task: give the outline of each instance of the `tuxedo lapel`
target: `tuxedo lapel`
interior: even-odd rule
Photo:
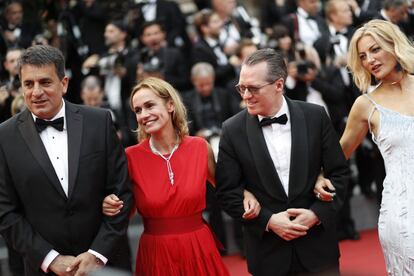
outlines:
[[[292,200],[299,195],[305,187],[307,182],[308,168],[308,159],[307,161],[308,153],[308,133],[304,114],[301,108],[294,102],[285,97],[288,105],[290,115],[291,125],[291,157],[289,179],[289,200]]]
[[[66,101],[66,118],[67,122],[68,144],[68,172],[69,176],[68,197],[72,195],[76,181],[76,177],[78,173],[79,162],[81,142],[81,139],[83,131],[83,118],[81,114],[79,114],[79,108],[72,104]]]
[[[263,135],[262,130],[259,126],[257,117],[247,114],[246,123],[247,135],[248,141],[251,151],[253,158],[254,163],[256,166],[261,182],[268,193],[279,200],[286,201],[287,197],[279,177],[277,173],[270,155]]]
[[[35,127],[33,119],[31,114],[27,109],[20,114],[18,119],[19,123],[18,128],[29,149],[38,163],[40,165],[50,181],[62,196],[66,198],[66,196],[57,176],[53,166],[50,160],[45,147]]]

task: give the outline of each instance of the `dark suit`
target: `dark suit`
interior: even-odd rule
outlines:
[[[211,102],[212,102],[216,120],[216,127],[220,129],[222,122],[230,117],[240,111],[238,104],[230,93],[231,92],[218,87],[214,87],[211,96]],[[192,90],[187,93],[184,99],[188,112],[189,126],[190,130],[190,134],[195,135],[197,131],[202,129],[209,128],[204,120],[203,115],[203,107],[202,96],[196,90]]]
[[[249,115],[246,109],[223,123],[216,174],[217,184],[217,194],[224,208],[232,217],[240,219],[244,211],[243,206],[243,189],[245,188],[254,194],[262,207],[260,214],[256,219],[244,222],[246,253],[249,272],[255,275],[286,275],[292,268],[292,255],[294,254],[307,271],[316,272],[338,264],[339,252],[336,234],[335,219],[346,189],[348,168],[336,135],[323,108],[316,105],[286,99],[290,113],[291,127],[291,156],[289,184],[289,196],[287,197],[268,151],[264,137],[256,116]],[[265,230],[271,216],[276,213],[284,211],[289,208],[304,208],[312,210],[321,221],[320,225],[315,225],[307,231],[307,235],[290,241],[284,240],[270,230]],[[314,185],[320,171],[322,166],[325,176],[330,179],[336,188],[337,196],[333,202],[322,202],[317,200],[313,192]]]
[[[193,65],[199,62],[206,62],[212,65],[215,71],[215,75],[216,85],[223,87],[226,87],[226,84],[234,78],[235,72],[233,66],[229,63],[225,65],[219,65],[217,61],[217,57],[214,51],[204,39],[200,39],[200,40],[196,42],[193,46],[192,51],[192,63]]]
[[[44,275],[40,268],[47,254],[53,249],[64,255],[77,255],[91,249],[101,254],[109,259],[108,264],[124,269],[130,270],[130,253],[128,248],[126,232],[128,221],[128,215],[132,200],[126,158],[114,131],[110,113],[105,110],[75,105],[66,101],[66,110],[68,149],[68,197],[64,192],[40,137],[35,127],[31,113],[26,110],[0,125],[0,234],[24,257],[25,275]],[[110,193],[116,194],[123,200],[126,207],[117,217],[104,217],[102,213],[102,200]]]

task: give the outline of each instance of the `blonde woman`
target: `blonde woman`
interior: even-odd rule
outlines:
[[[205,140],[201,138],[188,136],[188,131],[185,108],[178,94],[172,86],[161,79],[151,77],[145,79],[134,88],[131,95],[131,106],[136,115],[140,143],[126,149],[129,171],[138,212],[142,215],[144,223],[144,232],[140,240],[136,265],[136,275],[174,275],[178,276],[207,275],[230,275],[222,261],[213,236],[209,228],[202,219],[201,213],[205,207],[206,181],[214,184],[214,174],[215,168],[213,152]],[[122,203],[112,194],[106,198],[103,204],[104,215],[116,215]],[[246,219],[255,217],[260,210],[260,206],[251,194],[246,193]]]
[[[365,137],[368,131],[372,134],[373,139],[378,146],[384,159],[386,171],[378,228],[380,240],[386,261],[388,275],[414,275],[414,137],[414,75],[414,47],[396,25],[382,20],[372,20],[364,25],[355,32],[351,40],[349,48],[348,65],[353,74],[355,83],[364,94],[357,98],[350,112],[346,128],[340,141],[346,158],[349,158]],[[315,187],[315,192],[321,200],[331,200],[332,194],[325,191],[324,188],[334,189],[328,181],[319,181]],[[377,83],[375,87],[371,87],[372,81]]]

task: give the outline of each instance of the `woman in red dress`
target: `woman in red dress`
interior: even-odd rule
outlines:
[[[137,85],[131,93],[131,106],[136,115],[140,144],[126,148],[130,177],[132,182],[137,210],[142,215],[144,223],[144,232],[140,239],[136,265],[136,275],[168,275],[172,276],[229,275],[217,248],[216,241],[210,229],[202,218],[202,212],[205,208],[206,180],[214,185],[214,174],[215,166],[213,153],[207,142],[202,138],[188,136],[188,131],[185,108],[175,89],[165,81],[155,78],[147,78]],[[250,219],[256,216],[260,210],[260,206],[254,196],[245,191],[245,219]],[[123,205],[114,195],[110,195],[104,201],[103,205],[104,215],[115,215]]]

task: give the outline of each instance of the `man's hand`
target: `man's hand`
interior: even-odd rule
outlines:
[[[295,209],[296,208],[291,208],[286,211],[288,214],[290,218],[295,218],[290,222],[306,226],[307,228],[311,228],[314,225],[319,222],[319,220],[317,216],[316,216],[314,212],[308,209],[299,208]]]
[[[91,253],[87,252],[84,252],[76,257],[66,271],[69,272],[76,270],[76,272],[73,276],[84,276],[91,271],[95,270],[103,266],[103,265],[102,261],[101,263],[97,262],[97,260],[96,256]]]
[[[290,220],[290,216],[286,211],[275,214],[272,215],[269,221],[268,228],[271,230],[283,239],[289,241],[298,238],[307,234],[308,227],[295,222]]]
[[[73,256],[58,255],[50,264],[49,266],[49,270],[60,276],[65,276],[74,275],[74,272],[75,274],[77,268],[75,266],[73,270],[68,272],[67,269],[73,262],[76,258]]]

